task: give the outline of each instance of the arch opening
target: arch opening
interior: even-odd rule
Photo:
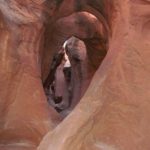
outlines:
[[[85,90],[85,85],[87,81],[87,68],[87,52],[86,47],[83,41],[77,38],[72,36],[67,40],[64,43],[61,50],[56,53],[53,58],[51,65],[49,74],[44,84],[44,88],[46,93],[49,104],[53,106],[58,112],[62,113],[66,113],[72,110],[78,102],[82,95],[84,94]]]
[[[64,116],[68,115],[78,103],[86,91],[94,74],[98,68],[105,56],[106,56],[107,50],[108,35],[104,34],[108,32],[106,32],[103,23],[99,20],[93,15],[87,12],[77,12],[68,16],[60,19],[56,21],[55,26],[52,28],[53,30],[51,37],[53,43],[51,49],[53,49],[53,55],[48,75],[44,83],[44,87],[47,98],[51,106],[55,108],[58,112]]]

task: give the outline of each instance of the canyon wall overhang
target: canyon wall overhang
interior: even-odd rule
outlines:
[[[70,0],[58,1],[52,0],[48,2],[42,0],[37,1],[1,0],[0,7],[0,79],[0,150],[100,150],[150,150],[150,125],[150,101],[149,103],[150,96],[150,58],[150,4],[149,0],[108,0],[104,1],[94,0],[92,2],[88,0]],[[107,54],[95,74],[87,91],[79,103],[71,113],[62,121],[61,117],[47,102],[42,83],[45,79],[48,73],[48,69],[54,53],[59,49],[68,36],[72,36],[72,34],[65,32],[65,36],[56,33],[56,37],[52,31],[56,31],[56,23],[61,19],[80,11],[85,11],[95,16],[101,23],[99,30],[93,30],[95,34],[92,32],[90,39],[102,39],[102,48],[107,49]],[[86,42],[89,37],[79,37]],[[99,49],[99,44],[95,49]],[[96,55],[101,53],[96,51]],[[93,55],[94,58],[99,58]]]

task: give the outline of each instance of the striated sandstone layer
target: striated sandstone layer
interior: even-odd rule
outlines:
[[[0,86],[0,150],[99,150],[150,150],[150,144],[149,142],[150,138],[150,101],[149,103],[150,95],[150,58],[150,1],[148,0],[83,0],[52,0],[48,1],[44,0],[7,0],[0,0],[0,7]],[[86,92],[78,104],[66,118],[62,121],[61,115],[54,110],[48,103],[44,92],[43,83],[48,75],[51,62],[54,54],[60,50],[64,42],[74,35],[85,43],[87,50],[88,65],[91,82]]]
[[[111,35],[109,41],[109,49],[104,61],[94,76],[92,81],[86,93],[79,104],[69,116],[58,126],[51,132],[46,135],[37,150],[114,150],[149,150],[150,146],[149,142],[150,138],[150,115],[149,117],[150,109],[150,105],[149,101],[150,97],[150,58],[149,60],[150,52],[150,11],[150,5],[149,1],[131,0],[115,0],[113,6],[113,11],[111,19]]]

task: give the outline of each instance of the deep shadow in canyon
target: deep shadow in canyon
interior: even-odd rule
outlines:
[[[150,67],[149,51],[150,45],[150,22],[149,24],[150,5],[148,0],[54,0],[0,0],[0,95],[0,150],[149,150],[150,146],[149,142],[150,136],[149,129],[150,119],[149,115],[150,111],[149,94],[150,84]]]
[[[45,35],[45,46],[43,66],[43,77],[44,87],[46,94],[48,98],[47,98],[51,105],[59,112],[63,112],[67,115],[76,105],[82,97],[87,89],[94,74],[100,65],[105,56],[107,52],[108,46],[109,31],[108,26],[101,13],[91,6],[89,2],[83,2],[72,1],[73,5],[73,10],[68,14],[64,16],[61,12],[59,17],[57,13],[55,14],[56,18],[50,19],[47,21]],[[70,70],[71,77],[70,78],[70,83],[67,83],[65,74],[63,71],[63,65],[65,65],[63,56],[62,56],[65,50],[66,55],[70,55],[68,58],[71,63]],[[94,10],[94,14],[90,13],[91,12],[85,11],[86,7],[85,3],[86,3]],[[61,9],[61,4],[55,9],[59,12],[63,7]],[[65,48],[63,48],[63,44],[68,41]],[[82,55],[86,55],[83,60]],[[56,83],[59,82],[60,84]],[[64,89],[67,88],[67,90]]]

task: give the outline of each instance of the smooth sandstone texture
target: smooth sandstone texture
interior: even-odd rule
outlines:
[[[150,97],[150,58],[150,41],[150,4],[149,0],[91,0],[71,0],[57,1],[53,0],[47,1],[39,0],[27,1],[17,0],[0,0],[0,6],[0,86],[0,150],[98,150],[150,150],[150,144],[149,142],[150,138],[150,105],[149,101]],[[89,87],[85,94],[75,109],[61,122],[61,117],[53,108],[48,105],[42,83],[46,78],[48,74],[50,63],[55,52],[59,51],[65,40],[72,36],[76,36],[85,42],[89,59],[90,73],[95,74]],[[106,48],[108,51],[105,58]],[[100,63],[104,59],[103,64]]]
[[[114,3],[114,10],[113,14],[114,18],[112,18],[112,34],[109,41],[109,48],[108,53],[103,63],[96,73],[84,97],[75,109],[64,121],[51,132],[46,135],[37,150],[115,150],[149,150],[150,146],[149,142],[150,136],[150,119],[149,115],[150,111],[150,105],[149,101],[150,97],[150,80],[149,76],[150,72],[150,58],[149,60],[150,52],[150,25],[149,23],[150,7],[149,1],[139,1],[134,0],[128,1],[116,0]]]
[[[38,145],[42,138],[46,133],[54,128],[60,120],[60,118],[54,109],[49,107],[44,92],[42,85],[41,76],[41,65],[40,63],[41,59],[40,52],[42,48],[42,41],[44,29],[41,21],[26,17],[21,20],[19,15],[18,17],[13,10],[13,7],[17,6],[13,1],[9,1],[5,2],[1,1],[0,4],[1,13],[0,32],[0,69],[1,67],[0,76],[0,140],[0,150],[9,149],[34,149]],[[31,17],[33,12],[30,12]],[[29,19],[26,23],[26,18]],[[13,13],[10,12],[12,9]],[[15,5],[10,5],[13,3]],[[8,14],[6,12],[7,10]]]

